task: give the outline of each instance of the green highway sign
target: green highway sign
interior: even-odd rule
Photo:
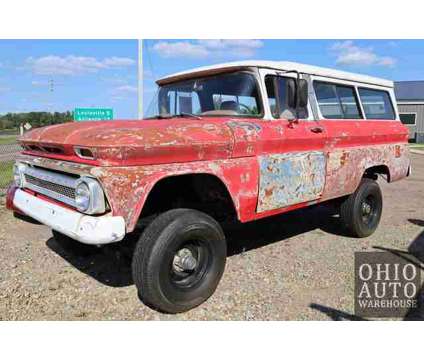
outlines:
[[[113,120],[113,109],[109,108],[75,108],[74,113],[74,121],[82,121],[103,120]]]

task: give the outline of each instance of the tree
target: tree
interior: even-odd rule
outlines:
[[[33,128],[37,127],[63,123],[65,122],[69,122],[73,120],[73,115],[71,111],[67,111],[65,112],[56,112],[52,113],[48,112],[39,112],[17,113],[8,113],[4,115],[0,115],[0,129],[9,129],[18,128],[22,125],[26,123],[30,123]]]

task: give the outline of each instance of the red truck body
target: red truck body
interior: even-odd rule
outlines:
[[[358,185],[366,169],[379,166],[384,167],[390,182],[406,177],[409,168],[408,145],[408,130],[401,122],[376,120],[312,121],[299,121],[293,124],[286,120],[209,118],[199,121],[192,119],[125,121],[71,123],[36,129],[23,136],[21,141],[26,150],[22,153],[32,159],[37,158],[37,163],[44,167],[83,174],[95,175],[103,185],[113,213],[125,218],[128,232],[134,228],[149,192],[160,179],[185,174],[209,174],[217,177],[226,187],[233,201],[239,220],[244,222],[291,210],[352,193]],[[275,192],[282,180],[272,176],[273,171],[293,156],[292,166],[304,161],[313,152],[323,153],[325,157],[311,158],[313,162],[320,161],[324,169],[322,187],[312,188],[311,182],[297,193],[291,193],[291,200]],[[95,149],[96,160],[81,159],[75,155],[74,146]],[[317,168],[309,165],[302,176],[311,178],[319,176]],[[276,155],[266,169],[261,169],[261,158]],[[260,185],[261,176],[266,178],[266,183]],[[302,179],[291,178],[294,185]],[[314,132],[318,126],[322,132]]]
[[[354,237],[370,236],[378,227],[383,207],[382,195],[377,179],[381,174],[389,183],[407,177],[411,170],[408,146],[408,130],[399,120],[391,81],[292,63],[245,62],[198,69],[160,79],[155,115],[144,120],[70,123],[31,130],[20,139],[23,150],[14,167],[15,185],[8,192],[7,206],[50,226],[56,240],[98,245],[124,240],[126,234],[139,228],[143,230],[133,253],[132,272],[140,297],[145,304],[159,310],[174,313],[188,310],[200,304],[212,295],[224,271],[227,245],[222,223],[229,219],[245,222],[336,199],[340,214],[340,224]]]

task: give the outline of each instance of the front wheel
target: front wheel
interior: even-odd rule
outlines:
[[[381,191],[377,182],[368,178],[363,178],[356,191],[350,195],[342,202],[340,212],[341,219],[351,234],[352,235],[360,238],[369,236],[376,230],[381,218],[383,204]]]
[[[136,246],[132,263],[133,278],[141,299],[148,306],[163,312],[172,313],[184,312],[201,304],[213,294],[219,282],[224,271],[226,260],[226,243],[224,234],[220,226],[213,218],[197,210],[185,209],[174,209],[160,215],[150,223],[141,236]]]

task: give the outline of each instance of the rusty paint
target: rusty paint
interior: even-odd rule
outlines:
[[[199,122],[181,119],[163,120],[136,121],[107,121],[97,124],[92,122],[68,123],[34,130],[24,135],[20,140],[22,145],[62,145],[64,154],[54,154],[35,152],[37,156],[55,157],[59,159],[101,166],[124,166],[143,165],[163,163],[177,163],[202,160],[224,159],[231,156],[233,145],[233,135],[231,129],[223,124],[226,119],[219,121],[212,119]],[[94,149],[96,156],[96,161],[81,159],[74,154],[74,146],[79,146]]]
[[[128,232],[134,228],[149,193],[155,184],[163,178],[186,174],[210,174],[220,179],[227,188],[232,198],[239,220],[247,221],[295,209],[351,193],[356,189],[366,169],[373,166],[387,166],[392,182],[406,176],[410,164],[407,143],[407,129],[398,121],[368,121],[320,120],[320,125],[326,130],[321,134],[315,134],[309,130],[317,124],[309,121],[299,121],[290,128],[287,120],[276,120],[270,121],[250,119],[206,118],[199,121],[189,119],[130,121],[71,123],[36,129],[24,135],[21,143],[49,146],[60,146],[64,153],[60,154],[25,151],[20,159],[40,166],[74,174],[95,177],[101,182],[114,215],[125,217]],[[82,146],[94,149],[97,156],[96,160],[82,159],[75,155],[73,146]]]
[[[373,146],[344,148],[333,151],[328,154],[328,158],[326,174],[326,183],[323,195],[323,200],[334,198],[349,194],[355,191],[366,169],[376,166],[385,165],[389,172],[390,181],[396,181],[406,176],[410,162],[408,154],[408,144],[383,144]],[[402,155],[398,157],[394,156],[396,147],[399,147]]]
[[[344,166],[347,161],[349,153],[345,151],[343,151],[340,157],[340,165],[343,166]]]
[[[267,156],[261,156],[259,161],[260,167],[260,174],[258,204],[257,212],[262,212],[285,207],[291,205],[308,201],[314,200],[320,197],[324,187],[326,158],[323,152],[303,152],[299,153],[280,154]]]
[[[401,156],[401,147],[400,145],[396,145],[395,148],[395,156],[396,158],[400,158]]]

